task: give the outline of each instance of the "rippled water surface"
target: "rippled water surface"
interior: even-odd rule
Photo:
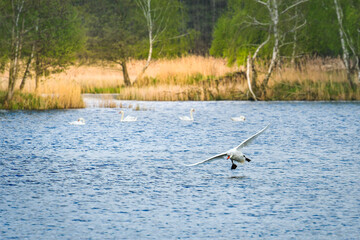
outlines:
[[[140,111],[124,108],[125,114],[139,117],[137,122],[120,122],[119,109],[91,107],[75,110],[27,111],[0,111],[0,239],[226,239],[359,239],[360,233],[360,103],[295,102],[291,103],[259,102],[124,102],[124,106],[140,104]],[[182,165],[199,161],[232,148],[268,124],[271,126],[243,151],[252,161],[231,170],[231,161],[223,159],[192,167]],[[194,123],[180,121],[178,115],[188,115],[191,107],[196,109]],[[74,126],[67,123],[83,117],[87,123],[83,126]],[[232,122],[229,117],[246,115],[246,122]]]

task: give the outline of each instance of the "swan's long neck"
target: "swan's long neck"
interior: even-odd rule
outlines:
[[[193,120],[194,119],[193,116],[193,111],[190,111],[190,119]]]
[[[123,121],[124,117],[124,112],[121,112],[121,121]]]

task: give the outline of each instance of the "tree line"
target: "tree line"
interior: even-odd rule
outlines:
[[[127,69],[129,59],[147,59],[141,74],[145,72],[150,62],[154,58],[181,56],[187,54],[213,55],[227,58],[229,62],[246,65],[250,90],[265,92],[268,81],[274,68],[284,62],[289,62],[296,67],[297,60],[305,56],[337,57],[341,56],[347,71],[349,82],[353,87],[359,81],[360,25],[360,0],[101,0],[0,0],[0,70],[9,69],[7,100],[11,100],[17,83],[21,80],[20,89],[23,88],[30,74],[34,74],[37,89],[42,77],[62,69],[80,59],[98,59],[111,61],[121,66],[125,85],[131,84]],[[256,59],[266,60],[268,69],[261,86],[258,86]]]
[[[359,59],[360,53],[360,0],[229,0],[227,10],[218,21],[214,33],[210,53],[216,56],[226,57],[232,63],[236,62],[247,66],[247,77],[250,89],[255,88],[258,93],[253,95],[265,94],[268,81],[275,67],[280,65],[284,62],[288,62],[295,66],[299,59],[310,56],[331,57],[341,56],[347,73],[348,81],[353,89],[360,80]],[[258,76],[255,62],[258,58],[267,60],[267,70],[261,86],[257,86]]]

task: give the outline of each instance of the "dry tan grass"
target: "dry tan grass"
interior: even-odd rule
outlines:
[[[233,83],[226,82],[218,84],[214,83],[199,85],[155,85],[157,86],[151,85],[140,87],[132,86],[134,87],[128,87],[124,89],[120,92],[119,98],[129,100],[136,100],[169,101],[180,101],[195,100],[199,101],[212,100],[230,100],[235,98],[238,99],[246,99],[247,86],[245,82],[241,82]]]
[[[81,86],[72,80],[70,79],[61,79],[54,77],[49,77],[40,85],[38,90],[39,91],[35,92],[35,81],[29,78],[27,82],[23,91],[25,93],[29,93],[37,95],[42,97],[44,101],[43,105],[38,107],[40,109],[57,108],[81,108],[85,106],[81,95]],[[2,81],[0,85],[0,90],[7,91],[7,77],[6,81]],[[16,89],[19,89],[20,84],[20,80],[16,84]]]
[[[205,76],[214,76],[218,77],[230,72],[236,71],[237,67],[228,67],[225,60],[211,57],[189,56],[175,59],[167,59],[155,60],[151,62],[150,66],[142,77],[143,78],[155,78],[162,83],[170,83],[176,79],[177,84],[185,83],[189,77],[198,74]],[[107,88],[114,88],[123,85],[123,77],[120,65],[106,63],[98,64],[95,66],[91,65],[74,66],[70,67],[67,71],[57,74],[56,78],[61,79],[71,79],[81,85],[82,89]],[[132,60],[127,64],[130,78],[133,82],[141,71],[142,67],[145,65],[145,61],[139,60]]]
[[[340,58],[325,58],[327,59],[319,58],[306,58],[300,60],[297,68],[290,66],[283,66],[275,71],[274,74],[269,82],[270,87],[277,82],[288,82],[290,83],[306,81],[319,82],[347,82],[347,77],[346,73],[345,68]]]
[[[80,108],[85,107],[81,94],[81,88],[79,84],[77,84],[70,80],[62,80],[60,81],[55,79],[51,79],[44,83],[39,87],[38,91],[41,95],[46,96],[47,101],[46,101],[49,106],[55,106],[58,108],[66,109],[67,108]]]
[[[165,100],[169,101],[182,100],[247,99],[248,99],[248,87],[244,79],[235,77],[223,78],[227,74],[244,70],[244,67],[228,67],[225,60],[211,57],[188,56],[175,59],[163,59],[153,61],[143,76],[138,80],[137,84],[131,87],[121,88],[120,99],[147,100]],[[323,90],[329,88],[329,84],[334,83],[334,87],[338,88],[336,99],[360,99],[359,93],[352,93],[335,82],[346,85],[347,79],[341,59],[306,58],[301,60],[297,68],[283,64],[275,70],[269,82],[269,94],[279,94],[271,89],[278,84],[284,84],[291,85],[301,83],[303,89],[321,99],[332,99],[328,91]],[[72,66],[62,73],[50,75],[40,88],[40,93],[56,97],[61,100],[63,106],[82,106],[80,91],[90,91],[96,89],[115,89],[123,84],[122,72],[119,65],[107,63],[99,63],[92,65]],[[134,82],[146,61],[133,60],[128,63],[129,76]],[[7,89],[7,73],[0,75],[0,89]],[[117,107],[112,99],[103,99],[103,107]],[[29,80],[25,88],[27,92],[33,92],[35,88],[33,80]],[[258,70],[260,82],[265,75],[267,69],[260,66]],[[305,93],[301,92],[292,99],[303,98]],[[265,65],[258,62],[257,66]],[[315,87],[318,89],[310,89]]]

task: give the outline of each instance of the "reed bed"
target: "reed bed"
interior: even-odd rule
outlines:
[[[350,100],[360,100],[360,89],[359,87],[352,89],[347,79],[345,68],[340,58],[335,59],[331,58],[324,59],[322,58],[305,58],[298,63],[297,67],[287,66],[286,65],[275,71],[273,76],[269,82],[269,90],[268,88],[266,99],[271,100],[302,100],[315,101]]]
[[[226,65],[218,64],[212,65],[212,70],[209,63],[201,65],[202,58],[200,58],[195,61],[185,61],[183,58],[170,64],[163,68],[159,68],[159,75],[143,76],[134,86],[121,89],[119,97],[122,99],[133,100],[185,101],[190,100],[248,100],[252,99],[248,89],[243,67],[237,68],[226,68]],[[360,100],[360,88],[352,89],[349,85],[343,63],[341,59],[327,58],[329,59],[317,58],[304,58],[298,62],[295,67],[290,64],[283,64],[278,66],[275,70],[269,82],[267,92],[265,96],[260,95],[259,100],[308,100],[312,101],[317,100]],[[263,79],[267,71],[264,63],[257,63],[258,79]],[[197,65],[199,69],[208,71],[195,71]],[[180,67],[176,67],[180,62],[184,63]],[[193,69],[187,73],[186,69]]]
[[[119,99],[128,100],[179,101],[196,100],[200,101],[209,100],[251,100],[244,72],[244,67],[229,67],[225,60],[211,57],[188,56],[175,59],[163,59],[153,61],[145,73],[131,87],[124,87],[121,66],[102,62],[90,65],[71,66],[65,71],[46,78],[36,93],[34,81],[29,79],[22,94],[32,94],[32,97],[22,95],[23,101],[17,97],[15,101],[23,103],[16,107],[22,107],[25,103],[32,105],[27,109],[70,108],[78,108],[85,107],[81,97],[81,93],[117,93]],[[360,88],[351,89],[341,59],[305,58],[300,60],[296,66],[284,63],[277,66],[269,82],[268,88],[265,96],[259,96],[259,100],[360,100]],[[138,76],[146,61],[133,60],[128,63],[128,69],[130,77],[133,82]],[[102,107],[116,108],[121,107],[114,99],[103,97],[102,102]],[[257,62],[258,79],[263,79],[267,70],[264,62]],[[7,87],[6,72],[0,78],[0,91],[5,91]]]
[[[68,79],[63,79],[49,78],[42,83],[36,91],[34,81],[29,80],[22,92],[18,91],[15,92],[14,97],[10,103],[5,102],[6,89],[2,84],[0,90],[4,94],[0,94],[0,108],[13,109],[31,109],[41,110],[50,109],[58,109],[81,108],[85,107],[81,94],[81,86],[75,82]]]
[[[138,80],[136,86],[152,85],[187,85],[193,80],[193,76],[208,76],[219,77],[238,70],[238,67],[229,67],[224,59],[209,57],[193,56],[181,57],[183,58],[154,60],[144,74]],[[80,85],[84,93],[118,93],[120,88],[124,85],[122,71],[119,65],[108,63],[99,62],[91,65],[72,66],[68,70],[57,75],[56,77],[60,79],[71,79]],[[145,64],[145,61],[141,60],[132,60],[127,64],[130,79],[134,82]]]
[[[53,106],[49,108],[59,108],[63,109],[74,108],[81,108],[85,107],[81,94],[81,86],[75,82],[69,79],[65,80],[57,79],[49,79],[45,82],[38,88],[38,93],[41,93],[41,96],[46,97],[47,103],[51,106]]]

